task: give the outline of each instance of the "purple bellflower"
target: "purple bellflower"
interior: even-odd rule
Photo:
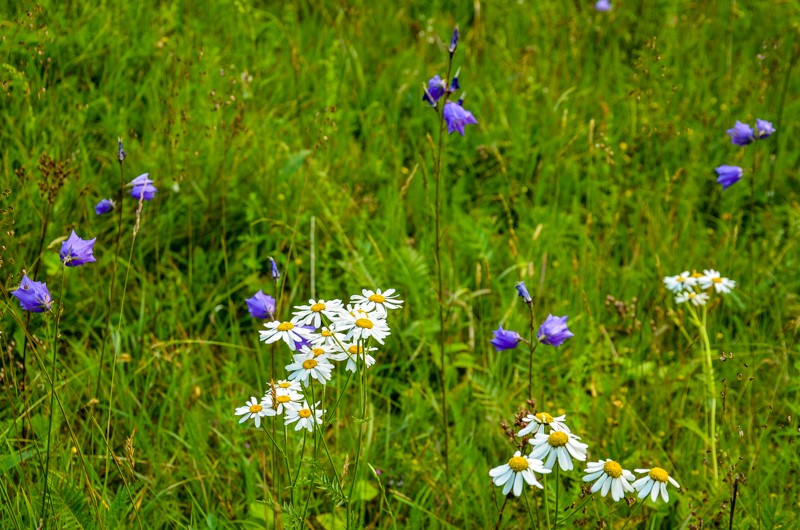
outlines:
[[[526,304],[530,305],[532,302],[532,298],[529,293],[526,286],[524,281],[521,281],[516,284],[516,288],[520,297],[523,299]]]
[[[109,199],[102,199],[95,207],[95,211],[97,215],[102,215],[108,213],[114,209],[115,205],[113,201]]]
[[[756,122],[756,127],[757,135],[759,139],[765,139],[774,134],[775,130],[771,122],[765,120],[757,119]]]
[[[245,299],[250,313],[254,318],[261,319],[274,319],[274,315],[276,306],[276,301],[272,296],[266,295],[260,290],[251,298]]]
[[[152,185],[154,181],[148,178],[149,173],[144,173],[134,179],[128,184],[132,186],[131,195],[134,199],[152,200],[157,192],[157,188]]]
[[[743,168],[736,166],[722,165],[714,169],[718,175],[717,182],[722,185],[723,189],[724,190],[741,180],[743,173]]]
[[[494,337],[490,342],[495,347],[498,352],[516,348],[519,342],[524,339],[517,332],[509,330],[505,330],[500,326],[493,332]]]
[[[71,234],[62,244],[60,251],[60,258],[64,265],[70,267],[78,266],[97,261],[93,255],[93,246],[96,242],[96,238],[89,240],[84,240],[79,237],[73,229]]]
[[[478,123],[470,111],[465,110],[459,101],[459,103],[455,103],[448,101],[445,105],[443,111],[443,117],[447,124],[449,134],[458,131],[463,137],[465,133],[464,128],[466,125]]]
[[[450,44],[448,49],[451,56],[454,54],[457,48],[459,38],[459,34],[458,27],[455,27],[451,38]]]
[[[123,148],[123,143],[121,139],[122,138],[118,138],[118,160],[120,164],[122,164],[127,155],[124,149]]]
[[[609,0],[598,0],[595,4],[595,8],[597,11],[606,12],[611,10],[612,6]]]
[[[552,346],[559,346],[575,335],[567,328],[567,322],[568,316],[560,317],[556,317],[551,314],[549,314],[546,320],[543,322],[538,331],[537,337],[541,343]]]
[[[730,137],[733,144],[741,146],[747,145],[753,142],[755,138],[754,133],[750,126],[737,120],[734,127],[726,131]]]
[[[272,257],[269,257],[268,259],[271,265],[271,275],[274,281],[276,281],[281,278],[279,277],[281,276],[276,262]]]
[[[19,288],[10,293],[18,299],[23,310],[39,313],[52,309],[53,301],[45,283],[33,281],[24,274]]]
[[[428,81],[428,85],[422,99],[427,102],[432,106],[436,106],[436,102],[445,94],[446,88],[446,83],[438,74]]]

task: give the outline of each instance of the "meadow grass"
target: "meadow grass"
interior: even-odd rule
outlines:
[[[274,354],[279,368],[290,362],[288,351],[258,343],[261,322],[249,316],[244,300],[259,289],[275,295],[267,256],[276,257],[284,274],[281,307],[356,293],[363,287],[397,288],[406,304],[392,314],[392,332],[369,375],[362,481],[357,484],[366,528],[494,528],[503,499],[487,473],[514,452],[501,427],[529,399],[527,350],[496,352],[489,342],[497,325],[524,331],[529,316],[513,285],[526,280],[536,316],[567,315],[575,337],[559,348],[537,348],[534,378],[536,408],[567,414],[571,428],[589,444],[590,460],[617,457],[626,468],[663,466],[682,484],[666,504],[648,504],[633,515],[629,528],[793,528],[798,519],[798,329],[800,325],[798,158],[800,7],[796,2],[615,2],[613,11],[598,14],[589,2],[305,2],[267,3],[239,0],[219,3],[81,2],[2,3],[0,24],[2,269],[0,399],[0,527],[37,528],[42,509],[48,421],[52,418],[49,528],[264,528],[292,519],[271,506],[273,448],[264,433],[237,424],[234,409],[264,390]],[[447,303],[445,341],[450,466],[444,463],[432,169],[439,122],[421,100],[423,83],[447,68],[447,43],[458,24],[460,80],[479,125],[443,141],[442,264]],[[663,276],[714,267],[739,284],[711,313],[709,327],[718,402],[717,426],[720,479],[714,482],[709,465],[702,340],[661,282]],[[9,292],[19,286],[23,268],[57,295],[62,269],[56,250],[72,228],[96,240],[97,263],[66,272],[55,380],[50,381],[54,319],[24,313]],[[108,334],[105,330],[117,216],[95,216],[94,204],[119,190],[116,137],[125,140],[127,179],[148,171],[160,192],[144,206],[134,244],[135,201],[123,202],[124,223]],[[358,393],[346,393],[329,440],[337,468],[352,464],[360,415]],[[564,526],[622,528],[634,508],[595,495]],[[308,528],[343,529],[342,508],[319,486],[309,498]],[[771,120],[778,132],[753,148],[732,146],[725,129],[758,118]],[[561,516],[581,505],[581,462],[578,471],[562,475]],[[722,192],[712,170],[723,163],[745,167],[745,180]],[[525,503],[511,498],[502,518],[505,529],[529,524]],[[542,511],[545,494],[530,489],[530,503]],[[749,190],[756,166],[755,197]]]

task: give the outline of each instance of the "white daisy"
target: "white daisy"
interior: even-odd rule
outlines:
[[[546,412],[542,412],[535,414],[529,414],[521,420],[527,424],[516,436],[522,437],[532,433],[534,435],[541,431],[543,433],[546,426],[549,426],[553,430],[569,433],[570,430],[564,422],[566,415],[555,417]]]
[[[647,475],[636,480],[632,485],[637,492],[640,499],[644,499],[649,494],[653,502],[655,502],[660,492],[662,498],[665,502],[669,502],[669,496],[667,490],[667,482],[671,483],[675,487],[680,489],[680,485],[663,469],[658,467],[654,467],[650,469],[635,469],[635,473],[647,473]]]
[[[312,409],[305,400],[302,405],[295,409],[288,409],[286,414],[285,425],[289,425],[296,422],[295,431],[305,428],[309,431],[313,431],[314,423],[322,425],[322,417],[325,411],[318,408],[321,402],[317,402]]]
[[[395,293],[395,289],[389,289],[384,292],[379,289],[376,291],[366,289],[362,289],[362,295],[351,295],[351,301],[359,305],[367,311],[374,311],[381,316],[386,316],[388,310],[398,309],[403,304],[403,300],[400,300]]]
[[[365,363],[367,368],[371,367],[375,363],[375,359],[367,352],[378,350],[376,347],[367,347],[365,353],[364,348],[354,344],[347,346],[347,353],[343,354],[347,360],[346,371],[355,372],[357,371],[357,367],[359,363]]]
[[[301,392],[302,390],[301,384],[298,381],[280,380],[275,383],[275,387],[278,389],[288,390],[292,390],[296,392]],[[271,386],[271,382],[267,384]]]
[[[352,313],[342,313],[336,323],[337,329],[343,332],[347,332],[346,339],[352,342],[356,342],[360,340],[365,340],[372,337],[381,344],[384,344],[384,340],[390,333],[389,328],[384,317],[379,316],[376,312],[356,311]]]
[[[303,346],[300,351],[306,354],[311,352],[318,361],[325,360],[343,360],[343,353],[341,359],[340,356],[335,354],[333,349],[327,346],[321,345],[316,346],[310,345],[312,346]]]
[[[309,299],[309,305],[294,307],[300,311],[295,311],[292,322],[298,325],[312,325],[318,329],[322,324],[322,314],[330,320],[336,318],[343,308],[341,300],[334,300],[330,301]]]
[[[267,412],[272,409],[270,409],[269,403],[264,401],[265,400],[260,401],[255,397],[251,397],[250,401],[246,401],[246,406],[238,407],[235,411],[235,415],[243,417],[239,421],[240,424],[253,417],[256,428],[260,428],[262,417],[274,415]]]
[[[489,474],[496,486],[504,486],[502,493],[506,496],[513,488],[513,492],[516,497],[521,496],[523,485],[523,479],[527,484],[543,489],[543,487],[535,477],[534,472],[542,474],[546,474],[552,471],[544,467],[541,460],[529,456],[521,455],[521,451],[516,451],[508,463],[494,468],[489,471]]]
[[[717,293],[726,294],[730,292],[736,286],[736,282],[727,278],[721,277],[721,274],[712,268],[711,270],[704,270],[704,275],[698,279],[702,289],[708,289],[713,286]]]
[[[326,327],[322,327],[321,331],[317,334],[315,336],[311,343],[312,347],[317,346],[328,347],[332,349],[332,351],[342,351],[342,346],[346,341],[345,334],[339,333],[335,325],[332,324]]]
[[[601,492],[601,496],[605,497],[610,490],[614,501],[618,501],[624,497],[626,492],[631,492],[635,490],[630,483],[635,480],[635,476],[629,471],[624,469],[616,462],[609,459],[588,463],[585,471],[586,475],[582,479],[586,482],[596,481],[592,486],[591,493]]]
[[[579,437],[571,433],[560,431],[552,431],[549,435],[542,433],[537,433],[535,437],[528,441],[533,447],[530,457],[544,460],[547,456],[544,466],[549,469],[553,468],[557,459],[562,470],[568,471],[573,469],[572,457],[579,461],[585,461],[588,445],[579,441]]]
[[[274,413],[268,415],[279,415],[289,409],[298,407],[304,396],[300,392],[300,381],[280,381],[268,390],[264,398]]]
[[[308,350],[305,346],[306,353],[293,354],[293,362],[284,368],[291,373],[288,377],[289,381],[300,380],[307,388],[309,381],[309,376],[315,379],[324,385],[331,379],[331,372],[334,367],[324,356],[316,357],[313,351]]]
[[[675,298],[675,302],[678,304],[683,303],[689,301],[695,306],[701,306],[706,304],[709,299],[708,294],[704,292],[698,293],[691,291],[685,291],[678,294]]]
[[[688,271],[685,271],[675,276],[668,276],[663,278],[663,282],[668,290],[678,293],[689,288],[694,285],[695,282]]]
[[[297,348],[296,344],[302,341],[308,341],[312,340],[313,336],[312,330],[296,325],[291,322],[272,321],[263,325],[268,329],[259,331],[260,335],[260,340],[270,344],[282,339],[289,347],[293,352]]]

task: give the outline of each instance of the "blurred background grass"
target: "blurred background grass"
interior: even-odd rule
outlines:
[[[0,30],[2,138],[2,274],[6,293],[33,267],[48,203],[40,191],[42,154],[63,165],[64,185],[53,200],[44,246],[74,228],[84,237],[97,237],[97,265],[68,271],[58,387],[65,415],[55,415],[52,486],[58,527],[71,527],[84,516],[102,526],[258,528],[273,521],[262,506],[270,445],[259,432],[237,426],[232,410],[263,390],[270,360],[243,301],[260,288],[273,295],[266,256],[276,257],[287,275],[286,301],[301,304],[311,296],[344,298],[364,287],[397,288],[407,304],[390,322],[393,332],[374,369],[368,462],[380,470],[386,498],[400,528],[491,527],[496,520],[497,493],[486,474],[513,451],[499,427],[527,398],[527,354],[519,350],[497,354],[488,342],[498,324],[523,331],[528,317],[512,286],[526,279],[539,317],[567,314],[576,337],[559,349],[539,348],[535,379],[540,409],[567,413],[571,426],[590,446],[590,458],[617,458],[628,468],[660,465],[671,471],[685,490],[668,505],[642,511],[638,522],[651,528],[728,525],[732,476],[740,482],[735,528],[793,527],[797,511],[798,369],[796,335],[799,324],[797,139],[800,83],[793,69],[800,49],[799,2],[615,2],[611,13],[597,13],[590,2],[334,2],[265,3],[242,0],[216,3],[5,2]],[[30,527],[39,511],[48,409],[44,343],[28,352],[28,388],[19,388],[24,316],[8,297],[2,301],[2,508],[3,527]],[[93,205],[117,191],[116,137],[125,140],[127,180],[148,171],[160,193],[145,208],[132,259],[119,342],[111,448],[122,457],[127,438],[133,437],[136,465],[114,467],[104,498],[102,434],[87,413],[97,371],[116,227],[113,217],[95,217]],[[445,140],[445,277],[452,301],[447,327],[452,473],[444,472],[438,386],[431,139],[436,129],[435,115],[421,102],[422,82],[447,68],[446,44],[456,23],[463,34],[454,63],[478,125]],[[712,311],[712,348],[734,356],[714,364],[722,400],[719,447],[726,483],[712,485],[704,463],[702,370],[698,337],[683,337],[674,322],[685,319],[661,285],[663,275],[713,267],[739,282],[738,290]],[[738,119],[753,124],[756,117],[772,121],[779,132],[753,149],[733,146],[724,131]],[[578,518],[620,527],[630,511],[596,498]],[[722,193],[712,170],[723,163],[746,167],[745,181]],[[60,265],[53,249],[45,250],[37,279],[56,289]],[[367,518],[374,527],[392,526],[379,496],[367,504]],[[525,509],[515,502],[505,516],[509,527],[525,524]],[[32,318],[29,332],[41,342],[51,336],[42,318]],[[748,190],[754,153],[758,155],[755,211]],[[122,242],[122,283],[133,231],[126,230]],[[562,499],[577,499],[580,480],[575,472]],[[330,502],[321,495],[311,503],[317,515],[331,512]],[[345,435],[336,455],[343,460],[352,447]],[[78,464],[74,439],[79,441],[89,469]],[[326,518],[314,517],[311,526],[333,528]],[[130,200],[123,215],[132,225],[135,207]]]

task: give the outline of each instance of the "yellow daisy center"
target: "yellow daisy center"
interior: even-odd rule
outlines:
[[[319,348],[314,348],[312,351],[315,357],[317,357],[325,353],[325,350],[322,348],[317,347]]]
[[[687,281],[685,280],[687,279],[682,276],[678,276],[676,279],[677,282],[682,282]]]
[[[528,469],[529,465],[527,459],[521,456],[514,456],[509,460],[508,465],[513,471],[518,472]]]
[[[703,275],[697,272],[693,272],[691,275],[692,278],[701,278]]]
[[[716,278],[712,278],[712,282],[715,283],[722,283],[722,278],[718,277],[714,277]]]
[[[548,425],[554,421],[554,418],[549,413],[545,412],[541,412],[535,415],[535,416],[539,421],[541,423],[546,424]]]
[[[385,297],[379,294],[374,294],[370,296],[367,299],[376,303],[384,303],[386,299],[385,298]]]
[[[654,467],[649,472],[649,477],[655,481],[663,483],[667,482],[669,477],[668,473],[662,468]]]
[[[301,409],[298,413],[299,416],[303,418],[307,418],[311,416],[311,410],[309,409]]]
[[[320,312],[326,309],[326,308],[325,304],[321,303],[314,303],[310,308],[311,311],[316,312]]]
[[[688,295],[689,299],[692,299],[696,297],[696,293],[692,292],[691,291]]]
[[[321,334],[324,337],[330,337],[332,336],[332,332],[326,329],[322,331]]]
[[[257,413],[263,410],[263,406],[259,404],[254,404],[249,407],[250,412],[253,413]]]
[[[559,431],[555,431],[550,434],[548,438],[548,442],[551,447],[561,447],[566,445],[568,441],[568,436],[564,433]]]
[[[290,396],[286,395],[281,395],[276,397],[276,401],[280,403],[286,403],[290,401],[291,400]]]
[[[295,327],[294,326],[291,322],[283,322],[277,326],[277,330],[282,332],[291,330]]]
[[[277,386],[281,388],[290,388],[291,384],[292,383],[286,382],[282,382],[277,385]]]
[[[355,354],[363,353],[363,348],[360,348],[356,345],[351,345],[348,350],[350,354],[357,355]]]
[[[356,320],[355,325],[361,328],[371,329],[374,325],[372,321],[368,319],[364,318],[360,318]]]
[[[308,359],[302,363],[302,367],[307,370],[309,370],[317,366],[318,362],[314,359]]]
[[[603,470],[606,474],[614,479],[622,477],[622,469],[620,465],[616,462],[612,461],[609,461],[605,463]]]

